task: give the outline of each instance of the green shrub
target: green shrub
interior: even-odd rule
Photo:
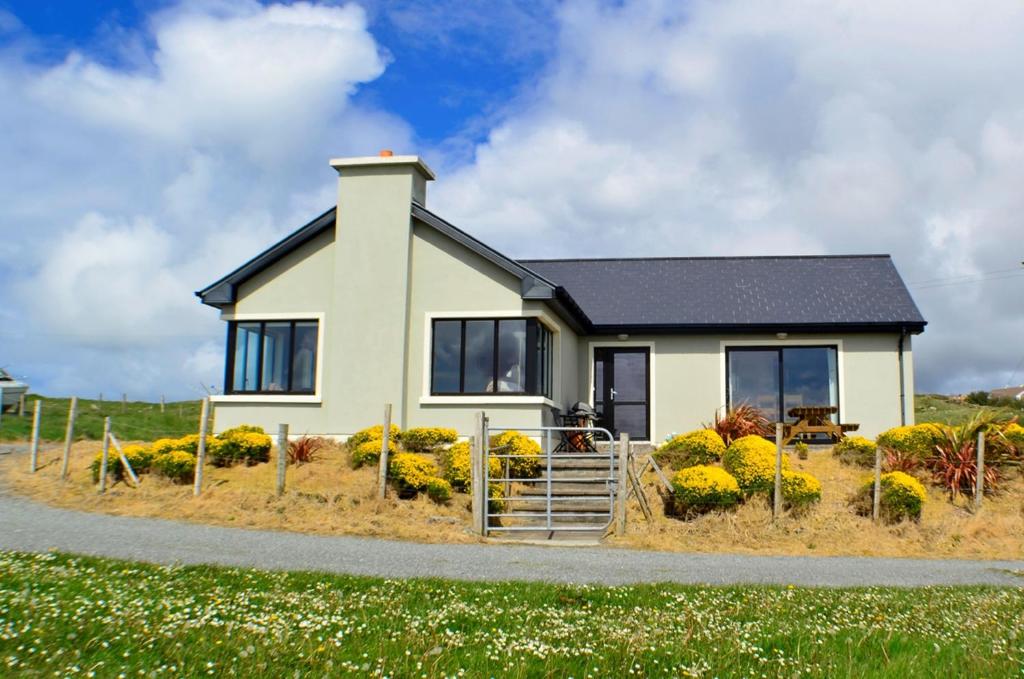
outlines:
[[[742,500],[742,492],[736,479],[726,471],[718,467],[703,465],[697,465],[684,468],[676,473],[672,478],[673,494],[672,499],[674,505],[671,509],[673,513],[679,513],[685,516],[705,513],[709,511],[734,507]]]
[[[724,469],[735,477],[741,489],[747,494],[772,491],[774,487],[776,446],[758,435],[748,435],[735,440],[727,449],[722,458]],[[787,456],[782,456],[782,471],[789,470],[790,464]]]
[[[509,473],[512,478],[535,478],[541,474],[541,446],[531,438],[516,431],[510,430],[490,438],[491,453],[497,456],[504,467],[504,460],[508,459]],[[503,455],[511,455],[515,457],[504,458]]]
[[[375,465],[379,463],[382,444],[382,440],[378,438],[364,441],[354,448],[349,446],[351,453],[351,460],[353,468],[359,468],[365,465]],[[393,440],[389,439],[388,446],[389,456],[395,455],[398,451],[397,446]]]
[[[196,457],[183,450],[172,450],[156,457],[153,461],[153,468],[162,475],[178,483],[190,483],[194,478],[196,462]]]
[[[880,516],[887,523],[895,523],[907,518],[918,520],[927,497],[924,486],[915,478],[903,472],[896,471],[881,475]],[[870,516],[873,510],[874,480],[869,478],[862,485],[853,501],[859,514]]]
[[[272,440],[270,436],[250,430],[246,431],[240,431],[240,427],[223,433],[217,438],[217,442],[212,447],[208,446],[208,452],[211,462],[216,466],[225,467],[240,463],[250,466],[255,464],[269,461],[270,453],[272,446]]]
[[[381,440],[383,437],[383,425],[377,425],[364,429],[352,435],[347,441],[350,449],[354,449],[369,440]],[[401,431],[397,426],[392,424],[390,427],[389,441],[398,442],[401,440]]]
[[[453,490],[451,484],[443,478],[432,477],[428,480],[425,489],[426,493],[430,499],[439,504],[447,503],[451,499]]]
[[[456,443],[459,433],[453,428],[425,427],[423,428],[411,428],[401,434],[401,441],[404,448],[409,451],[416,452],[432,452],[444,445]]]
[[[842,463],[870,467],[874,466],[876,454],[876,444],[871,440],[861,436],[849,436],[843,438],[833,446],[832,452]]]
[[[389,459],[388,476],[394,480],[400,492],[404,491],[414,493],[425,489],[430,479],[437,477],[438,471],[436,464],[430,459],[422,455],[411,453],[403,453],[399,452]]]
[[[819,480],[809,473],[802,472],[782,471],[782,493],[784,505],[796,512],[804,511],[812,505],[821,500],[822,490]]]
[[[808,459],[809,455],[809,445],[805,441],[799,440],[794,443],[794,450],[797,454],[799,459],[804,460]]]
[[[921,461],[926,460],[936,454],[935,446],[943,439],[942,426],[932,423],[922,423],[922,424],[902,426],[893,428],[879,435],[876,440],[877,445],[915,458]]]
[[[725,443],[717,432],[709,429],[700,429],[676,436],[666,442],[655,451],[654,456],[658,463],[670,466],[676,470],[695,465],[706,465],[719,460],[726,449]]]

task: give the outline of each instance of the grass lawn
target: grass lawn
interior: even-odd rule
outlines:
[[[79,398],[74,434],[76,440],[101,440],[104,417],[111,416],[114,434],[124,440],[138,439],[151,440],[165,436],[178,437],[192,433],[197,433],[200,416],[200,401],[168,402],[162,414],[159,403],[129,402],[123,406],[120,401],[103,401]],[[31,437],[32,421],[31,415],[35,400],[42,400],[40,436],[43,441],[64,440],[70,401],[66,398],[51,398],[29,395],[26,400],[26,416],[18,417],[16,413],[4,413],[0,425],[0,441],[27,440]]]
[[[822,589],[656,585],[608,587],[509,583],[470,583],[435,580],[391,580],[208,567],[164,567],[59,554],[32,555],[0,552],[0,672],[25,676],[171,676],[230,675],[258,677],[359,675],[404,677],[485,676],[669,676],[844,677],[1019,676],[1024,668],[1024,590],[991,588],[863,589]]]
[[[955,401],[945,396],[930,394],[916,394],[915,399],[915,418],[917,422],[940,422],[952,425],[962,424],[980,411],[994,409],[968,403]],[[999,411],[1009,417],[1022,415],[1020,411],[1003,408],[998,408]]]

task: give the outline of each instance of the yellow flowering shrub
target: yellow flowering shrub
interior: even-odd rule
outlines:
[[[354,447],[349,446],[351,453],[351,460],[353,468],[357,468],[367,465],[374,465],[379,463],[382,445],[382,441],[380,438],[367,440]],[[390,457],[399,451],[396,445],[392,439],[389,439],[388,448]]]
[[[833,455],[839,458],[841,462],[848,464],[854,464],[862,466],[874,466],[876,451],[876,443],[862,436],[846,436],[834,445],[832,451]]]
[[[250,465],[269,461],[270,453],[272,446],[272,440],[270,436],[250,429],[246,430],[239,427],[227,431],[218,436],[216,443],[212,446],[208,445],[208,454],[212,463],[216,466],[224,467],[233,465],[241,462]]]
[[[903,472],[895,471],[881,475],[881,488],[880,509],[881,519],[893,524],[906,518],[916,520],[920,518],[923,505],[926,501],[927,495],[925,488],[917,479]],[[859,514],[871,515],[873,509],[874,479],[869,477],[863,483],[854,501]]]
[[[1014,421],[1003,428],[1003,434],[1006,439],[1015,449],[1018,454],[1024,454],[1024,427]]]
[[[172,451],[179,451],[186,452],[194,456],[198,453],[199,435],[187,435],[176,439],[166,438],[158,439],[151,444],[150,448],[154,457],[159,456]],[[207,454],[213,455],[212,451],[221,444],[221,439],[213,436],[207,436],[206,443]]]
[[[703,465],[697,465],[684,468],[677,472],[672,478],[674,510],[685,515],[699,514],[718,509],[726,509],[736,505],[742,500],[742,492],[736,479],[726,471],[718,467]]]
[[[438,477],[438,470],[436,464],[430,459],[420,454],[400,452],[389,459],[388,476],[394,480],[400,491],[408,491],[415,492],[425,489],[430,479]]]
[[[654,454],[656,461],[660,464],[666,464],[675,469],[681,469],[688,466],[709,464],[718,461],[726,450],[726,446],[722,438],[716,431],[708,429],[702,429],[675,436],[660,446]]]
[[[822,488],[819,479],[808,473],[802,472],[782,471],[782,494],[784,503],[787,507],[796,512],[802,511],[821,500]]]
[[[531,438],[514,430],[510,430],[490,438],[490,453],[498,456],[511,455],[515,457],[503,458],[498,458],[504,465],[504,460],[508,460],[510,477],[515,478],[535,478],[541,474],[541,446]]]
[[[442,446],[455,443],[458,438],[458,433],[455,429],[435,427],[425,427],[421,428],[411,428],[401,434],[401,441],[404,448],[409,451],[416,452],[431,452]]]
[[[727,448],[722,458],[724,469],[735,477],[741,489],[748,494],[759,492],[769,492],[774,488],[776,446],[758,435],[749,435],[737,439]],[[782,456],[782,471],[789,471],[790,465],[787,455]]]
[[[443,478],[433,477],[428,480],[425,489],[426,493],[430,499],[439,504],[447,503],[451,499],[453,490],[451,484]]]
[[[153,466],[154,454],[151,448],[143,445],[125,445],[123,448],[124,454],[136,475],[148,473]],[[120,481],[127,475],[115,447],[111,444],[108,455],[107,476]],[[102,450],[96,453],[90,466],[93,481],[98,483],[102,464]]]
[[[935,452],[935,447],[943,438],[942,428],[938,425],[933,423],[923,423],[921,424],[896,427],[886,431],[879,435],[876,440],[877,445],[920,460],[924,460],[932,456]]]
[[[375,425],[357,432],[348,438],[347,443],[350,449],[354,449],[363,443],[370,440],[381,440],[383,437],[383,425]],[[397,442],[401,440],[401,431],[395,424],[390,425],[389,441]]]
[[[188,483],[193,481],[197,457],[182,450],[172,450],[156,457],[153,461],[153,468],[162,475],[178,483]]]
[[[450,447],[441,454],[442,477],[450,483],[456,490],[468,492],[471,486],[471,452],[469,442],[459,442]],[[489,461],[489,474],[491,478],[503,477],[501,463],[497,458],[491,457]]]

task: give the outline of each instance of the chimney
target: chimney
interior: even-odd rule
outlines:
[[[360,428],[378,420],[384,403],[393,403],[393,422],[404,427],[404,405],[406,389],[405,360],[408,343],[406,318],[407,314],[412,231],[411,209],[413,201],[425,206],[427,182],[434,179],[434,173],[417,155],[397,155],[387,148],[376,156],[332,159],[329,163],[339,174],[334,255],[335,278],[332,311],[327,321],[329,346],[345,347],[345,352],[335,352],[332,366],[338,376],[325,385],[330,402],[350,404],[345,413],[338,413],[338,425]],[[352,393],[361,394],[353,403]]]

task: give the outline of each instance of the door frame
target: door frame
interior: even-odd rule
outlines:
[[[586,397],[587,402],[593,407],[594,403],[595,381],[595,348],[647,349],[648,357],[648,439],[635,439],[641,442],[650,442],[656,440],[657,433],[656,424],[656,342],[650,341],[612,340],[614,341],[588,341],[588,379]]]

